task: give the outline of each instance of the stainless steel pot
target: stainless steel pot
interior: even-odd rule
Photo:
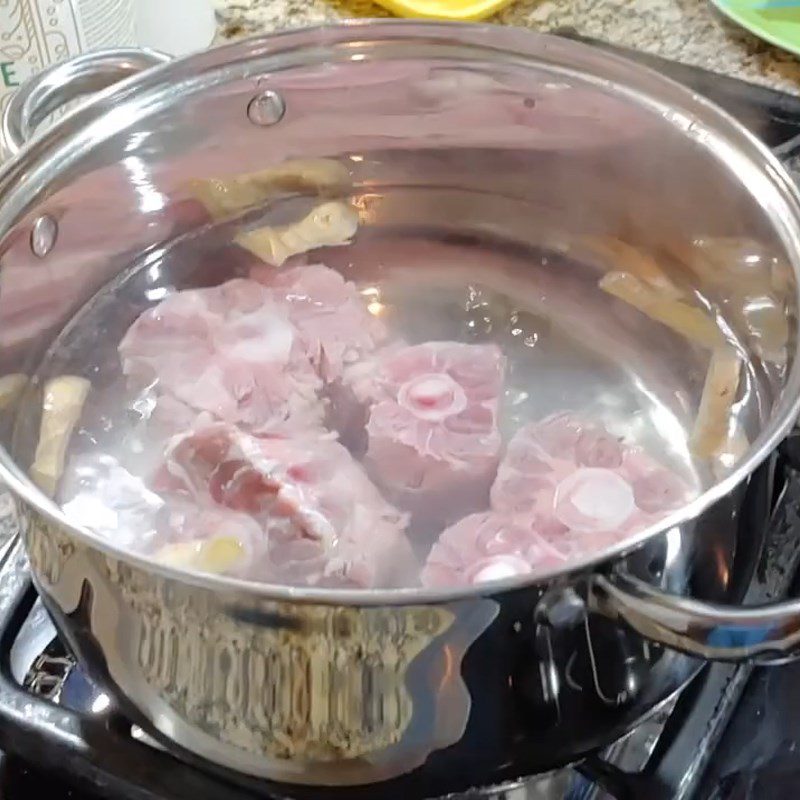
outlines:
[[[329,258],[390,258],[407,231],[433,228],[449,246],[468,248],[487,236],[510,256],[533,249],[561,259],[566,288],[547,284],[546,311],[564,308],[659,390],[667,421],[694,417],[707,355],[581,287],[579,242],[587,235],[623,233],[648,252],[663,253],[681,240],[690,256],[712,237],[735,237],[779,304],[788,332],[781,357],[766,356],[759,330],[737,330],[761,381],[761,405],[747,422],[751,444],[731,469],[662,525],[534,583],[506,582],[468,590],[306,591],[179,572],[127,553],[75,526],[25,476],[32,457],[24,422],[39,401],[38,386],[5,397],[6,448],[0,455],[0,473],[17,498],[21,528],[38,589],[67,641],[131,719],[183,754],[236,773],[292,784],[351,786],[398,779],[429,796],[558,766],[617,737],[684,684],[698,666],[691,657],[722,660],[794,654],[800,638],[800,601],[740,609],[736,562],[758,536],[742,513],[747,492],[766,503],[769,466],[757,469],[791,428],[800,404],[796,325],[800,260],[800,197],[791,181],[771,154],[737,124],[700,97],[628,62],[577,44],[504,28],[410,23],[367,23],[289,33],[241,43],[147,70],[112,87],[27,144],[36,124],[65,101],[161,59],[157,55],[122,52],[86,56],[46,73],[19,93],[3,124],[9,148],[20,151],[0,175],[0,361],[6,378],[31,375],[72,313],[144,251],[162,254],[166,244],[208,222],[186,191],[187,179],[240,173],[298,156],[339,157],[350,166],[353,200],[361,210],[362,232],[354,246]],[[735,291],[714,275],[696,275],[697,288],[737,316]],[[512,269],[495,274],[521,296],[542,297]],[[192,268],[214,275],[216,254],[197,253]]]

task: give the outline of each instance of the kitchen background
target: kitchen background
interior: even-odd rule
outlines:
[[[516,25],[544,32],[571,26],[580,34],[648,52],[800,95],[800,60],[758,39],[724,19],[707,0],[518,0],[490,20],[501,24]],[[367,0],[216,0],[220,27],[218,40],[231,39],[284,28],[320,24],[358,16],[389,16],[388,12]]]

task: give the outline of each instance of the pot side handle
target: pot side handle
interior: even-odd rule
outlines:
[[[0,125],[4,157],[9,158],[15,156],[34,135],[36,130],[52,113],[84,96],[97,92],[149,68],[165,63],[170,60],[169,56],[155,51],[135,48],[120,48],[90,52],[51,66],[26,81],[15,93],[5,108]]]
[[[800,598],[777,603],[745,607],[709,603],[667,594],[639,579],[620,572],[594,574],[589,580],[589,607],[612,619],[623,622],[648,640],[699,658],[715,661],[734,661],[755,660],[762,663],[782,662],[800,657]]]

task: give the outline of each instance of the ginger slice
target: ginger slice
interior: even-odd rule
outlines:
[[[211,178],[211,179],[196,179],[189,182],[189,193],[204,206],[212,219],[219,220],[236,214],[247,208],[259,205],[267,197],[263,189],[256,185],[236,179],[227,180]]]
[[[15,373],[0,377],[0,412],[5,411],[12,407],[20,397],[28,382],[28,376],[24,374]]]
[[[312,192],[323,195],[340,193],[347,190],[352,184],[348,170],[337,161],[329,159],[303,159],[287,161],[280,165],[255,172],[224,179],[193,179],[188,185],[190,193],[203,204],[212,218],[216,220],[239,213],[247,208],[259,205],[271,196],[280,192]]]
[[[39,487],[50,496],[54,494],[59,480],[63,472],[65,456],[71,435],[80,416],[91,386],[89,381],[80,377],[67,375],[51,379],[45,384],[43,399],[39,438],[33,463],[30,469],[30,476]]]
[[[706,239],[698,238],[691,241],[672,241],[665,248],[666,252],[679,262],[705,285],[720,288],[728,295],[745,298],[762,296],[776,291],[779,295],[790,288],[792,275],[791,267],[780,257],[768,250],[764,250],[758,242],[730,237],[718,237]]]
[[[749,332],[755,341],[757,352],[765,359],[777,364],[785,363],[786,358],[786,350],[790,335],[790,318],[783,305],[767,294],[749,296],[743,299],[741,310],[741,315]]]
[[[332,159],[319,158],[290,160],[278,165],[250,174],[247,179],[260,186],[294,192],[313,190],[323,193],[340,193],[350,188],[352,184],[351,175],[342,163]]]
[[[726,309],[731,319],[752,335],[756,341],[757,352],[766,360],[779,364],[785,361],[789,330],[787,314],[781,297],[786,294],[785,267],[779,259],[759,253],[758,243],[732,238],[697,239],[690,243],[673,242],[669,249],[705,286],[715,287],[726,299]],[[755,262],[748,262],[747,253],[755,257]]]
[[[671,241],[664,248],[670,254],[705,284],[722,287],[727,291],[733,290],[740,294],[761,294],[772,285],[772,268],[774,257],[762,249],[758,242],[732,237],[712,237],[710,238],[696,238],[690,241]]]
[[[729,445],[742,446],[731,433],[731,411],[739,386],[742,362],[740,353],[728,344],[712,351],[693,431],[689,443],[689,448],[694,455],[701,458],[712,458],[725,452]]]
[[[616,271],[608,272],[598,283],[602,290],[634,307],[652,319],[661,323],[691,341],[712,349],[725,344],[725,338],[716,323],[701,309],[693,307],[682,301],[664,297],[660,292],[646,285],[636,277],[628,273]]]
[[[629,273],[659,291],[666,297],[677,299],[683,296],[683,293],[668,276],[653,256],[643,250],[614,237],[608,236],[587,236],[582,238],[583,243],[610,262],[615,265],[613,271]]]
[[[691,242],[679,241],[672,241],[665,245],[666,252],[687,269],[693,275],[707,285],[713,286],[725,281],[727,276],[718,263],[709,254],[704,240],[696,240]]]
[[[155,559],[164,564],[178,568],[191,569],[214,574],[223,574],[241,563],[244,557],[244,548],[241,542],[230,536],[222,536],[208,540],[171,543],[163,546],[155,554]]]
[[[357,211],[351,205],[338,201],[332,201],[318,206],[298,222],[283,226],[267,226],[238,234],[235,238],[235,242],[269,264],[280,266],[290,257],[319,247],[340,245],[348,243],[356,233],[359,220]]]

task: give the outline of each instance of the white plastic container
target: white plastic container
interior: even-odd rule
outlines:
[[[135,0],[137,8],[136,15],[136,32],[139,45],[175,56],[182,56],[206,48],[211,44],[216,32],[216,19],[212,0]]]
[[[0,4],[0,107],[4,107],[15,88],[32,75],[48,66],[87,51],[103,48],[136,45],[135,0],[8,0]],[[167,5],[177,0],[165,0]]]

